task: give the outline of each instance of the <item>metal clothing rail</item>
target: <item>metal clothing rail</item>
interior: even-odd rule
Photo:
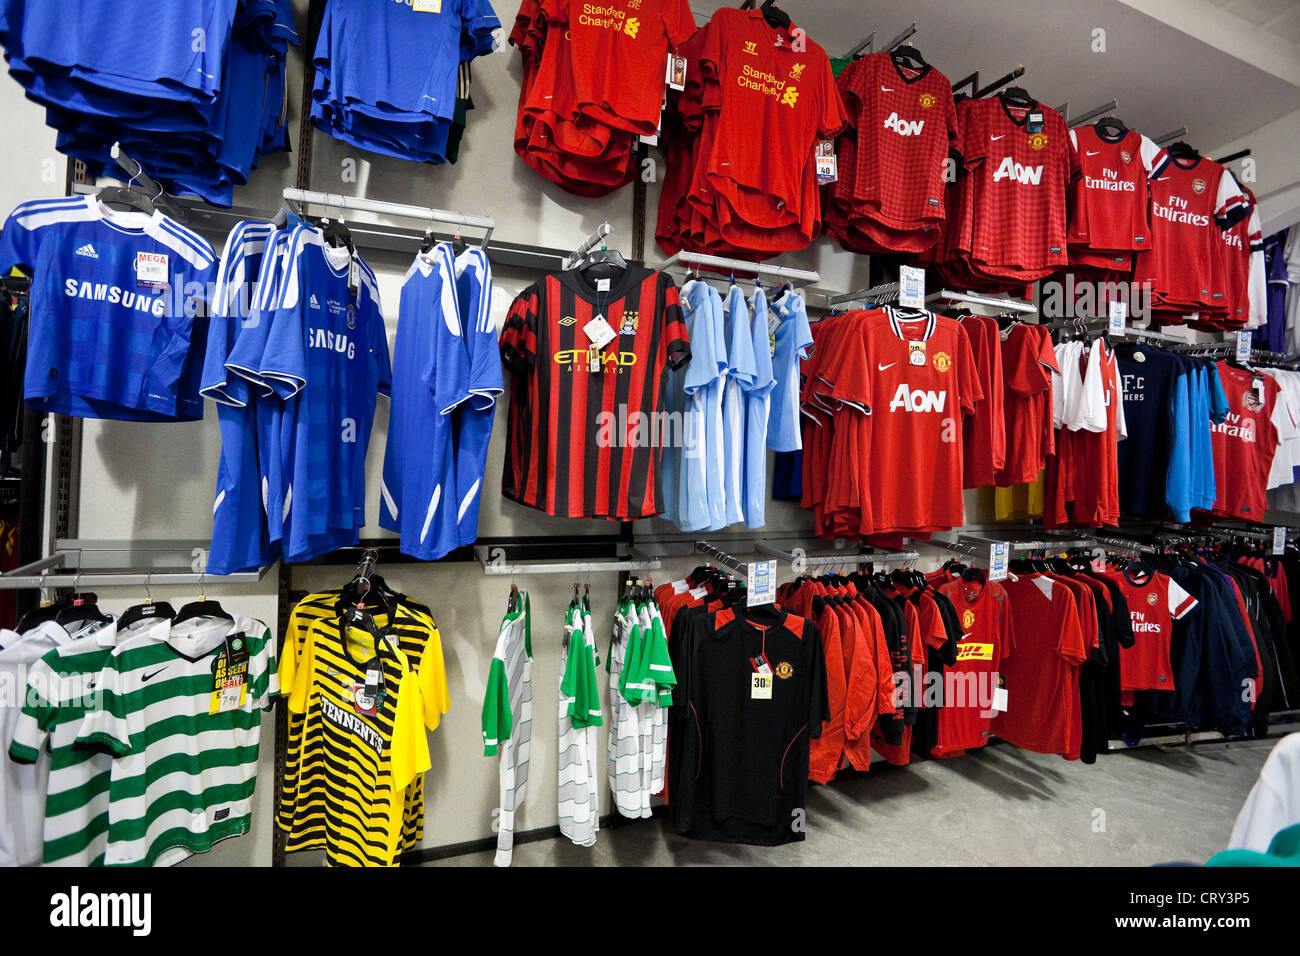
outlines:
[[[696,541],[694,547],[695,552],[705,554],[710,560],[730,568],[739,574],[748,575],[748,564],[740,561],[729,553],[720,550],[704,541]]]
[[[484,546],[475,546],[474,551],[486,576],[509,576],[539,574],[588,574],[592,573],[657,571],[663,566],[659,558],[642,555],[628,548],[625,555],[609,559],[575,562],[547,562],[507,563],[503,560],[504,552]]]
[[[1183,126],[1169,132],[1153,138],[1153,140],[1159,147],[1164,147],[1181,139],[1187,135],[1187,128]]]
[[[495,218],[488,216],[475,216],[433,208],[375,200],[359,197],[286,187],[282,194],[285,202],[323,206],[329,208],[367,212],[393,217],[486,230],[481,245],[486,248],[496,227]]]
[[[875,303],[897,297],[900,290],[900,282],[890,282],[849,293],[826,296],[826,304],[833,308],[842,304],[859,302],[866,303]]]
[[[603,242],[613,231],[613,227],[608,221],[604,221],[597,227],[596,231],[583,240],[564,262],[564,271],[572,270],[590,251]]]
[[[1159,554],[1162,549],[1158,546],[1126,538],[1102,535],[1093,535],[1092,540],[1099,545],[1107,545],[1118,548],[1126,549],[1145,554]]]
[[[254,584],[262,580],[271,566],[262,567],[257,570],[217,576],[204,571],[208,541],[99,541],[83,539],[60,539],[53,553],[0,575],[0,591],[11,590],[78,588],[136,588],[201,585],[208,581],[226,584]]]
[[[927,296],[926,302],[941,301],[972,304],[1023,314],[1037,314],[1038,310],[1034,304],[1024,300],[993,297],[971,292],[960,292],[945,289]]]
[[[675,269],[684,269],[689,272],[691,267],[703,267],[724,270],[756,277],[769,277],[789,282],[796,287],[807,285],[820,281],[821,277],[819,272],[764,264],[698,253],[682,251],[658,263],[655,268],[660,271],[671,271]]]
[[[1023,64],[1018,64],[1018,66],[1007,74],[987,86],[980,89],[974,93],[974,98],[981,98],[997,90],[1024,75],[1026,71]]]
[[[856,552],[839,555],[830,554],[800,555],[775,547],[771,542],[760,540],[755,543],[755,547],[758,552],[775,557],[782,561],[792,564],[799,563],[808,568],[815,568],[845,565],[904,563],[919,561],[920,555],[915,551]]]
[[[1118,99],[1114,99],[1086,112],[1076,117],[1069,117],[1064,110],[1058,110],[1067,120],[1067,125],[1071,128],[1082,126],[1091,120],[1104,115],[1118,109]],[[1068,111],[1068,103],[1064,105]]]

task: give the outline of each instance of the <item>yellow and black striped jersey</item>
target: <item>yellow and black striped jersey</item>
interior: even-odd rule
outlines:
[[[321,726],[309,727],[303,715],[290,711],[288,718],[288,740],[285,775],[281,785],[276,818],[277,826],[286,834],[286,849],[290,852],[325,848],[327,795],[321,776]],[[440,636],[428,607],[403,596],[394,601],[395,612],[391,622],[386,614],[375,614],[376,623],[382,631],[393,636],[412,670],[423,674],[433,691],[433,701],[425,701],[425,725],[433,730],[450,707]],[[281,653],[279,680],[286,696],[290,690],[313,622],[329,619],[337,623],[342,587],[306,596],[294,609]],[[401,851],[407,851],[418,845],[423,835],[423,776],[417,776],[407,788],[403,817]]]
[[[321,807],[324,848],[328,864],[339,866],[396,866],[402,849],[402,829],[408,786],[430,768],[426,724],[439,709],[444,691],[439,686],[426,648],[425,667],[417,673],[396,643],[330,617],[307,622],[288,700],[289,712],[301,715],[304,746],[301,757],[298,784],[298,810],[308,805]]]

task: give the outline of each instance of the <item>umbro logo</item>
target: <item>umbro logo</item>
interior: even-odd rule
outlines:
[[[150,674],[142,674],[141,679],[141,683],[146,683],[158,676],[166,670],[166,667],[162,667]]]
[[[576,322],[576,318],[572,316],[566,316],[559,320],[559,325],[566,327],[573,326]]]
[[[92,244],[88,243],[76,250],[76,255],[94,259],[98,259],[99,256]]]
[[[310,298],[310,307],[319,310],[321,307],[319,301],[316,295],[314,293]]]

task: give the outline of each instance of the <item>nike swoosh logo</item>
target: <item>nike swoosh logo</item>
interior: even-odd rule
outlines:
[[[1096,155],[1100,154],[1100,151],[1086,151],[1086,156],[1090,157]]]
[[[165,671],[167,667],[163,667],[151,674],[142,675],[141,679],[142,683],[146,683]]]
[[[882,92],[892,92],[895,90],[892,88],[887,88],[882,86],[881,89]]]
[[[886,365],[878,365],[878,371],[884,371],[892,367],[898,363],[890,363]]]
[[[990,137],[993,142],[1005,137],[1008,134],[1001,134],[999,135],[995,135]]]

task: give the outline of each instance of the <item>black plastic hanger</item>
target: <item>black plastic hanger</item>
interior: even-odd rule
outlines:
[[[1111,116],[1106,116],[1098,120],[1094,125],[1095,129],[1106,138],[1112,138],[1116,139],[1121,138],[1128,133],[1128,127],[1118,118]]]
[[[80,595],[69,605],[64,606],[56,615],[54,620],[61,625],[65,625],[76,622],[90,622],[106,624],[113,621],[112,617],[102,612],[98,607],[94,595]]]
[[[53,603],[47,606],[34,608],[26,613],[17,621],[15,628],[16,633],[22,634],[46,622],[55,620],[58,614],[69,605],[66,600]]]
[[[118,617],[118,631],[123,631],[140,621],[153,619],[164,620],[174,620],[176,615],[174,610],[168,602],[148,602],[130,607]]]
[[[579,271],[585,271],[593,266],[602,265],[608,265],[624,271],[628,268],[628,264],[622,255],[617,250],[608,248],[594,251],[588,254],[577,267]]]
[[[1037,105],[1037,101],[1023,88],[1019,86],[1014,86],[1004,89],[999,95],[1005,105],[1009,107],[1022,108],[1031,108]]]
[[[910,44],[904,44],[891,50],[890,54],[897,64],[901,61],[905,61],[914,68],[923,70],[929,66],[921,52]]]
[[[1182,140],[1180,140],[1166,147],[1166,151],[1172,158],[1179,159],[1199,159],[1200,155],[1198,151],[1189,144]]]
[[[125,187],[107,187],[100,191],[97,196],[98,200],[105,205],[114,205],[123,206],[152,216],[157,209],[153,196],[133,186],[129,185]]]
[[[779,8],[773,0],[765,0],[759,9],[768,24],[776,28],[788,29],[791,25],[791,17]]]
[[[325,219],[322,224],[323,237],[328,244],[335,247],[345,246],[350,252],[355,252],[355,245],[351,233],[343,219]]]

